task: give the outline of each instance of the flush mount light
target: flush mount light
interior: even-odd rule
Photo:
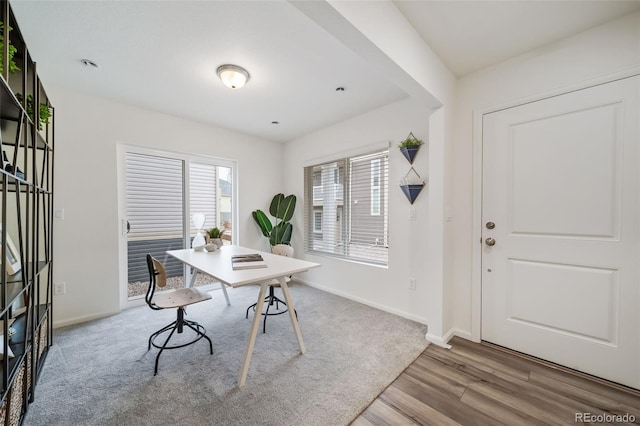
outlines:
[[[250,77],[248,71],[241,67],[236,65],[228,64],[218,66],[217,70],[217,74],[224,84],[229,87],[233,89],[237,89],[241,88],[246,84]]]

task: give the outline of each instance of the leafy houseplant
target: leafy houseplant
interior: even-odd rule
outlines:
[[[219,248],[223,246],[222,237],[222,232],[219,228],[215,227],[212,228],[206,231],[208,243],[210,242],[214,244]]]
[[[9,42],[8,54],[9,62],[9,72],[14,73],[20,70],[13,58],[18,49]],[[4,23],[0,20],[0,52],[4,52]],[[4,61],[0,59],[0,73],[4,73]],[[10,32],[13,28],[8,26]]]
[[[51,109],[47,104],[40,103],[39,108],[39,115],[38,130],[42,130],[44,124],[48,124],[52,113]],[[33,99],[32,95],[27,95],[26,110],[28,115],[33,122],[34,116]],[[15,95],[19,102],[23,103],[23,98],[22,94],[18,93]]]
[[[408,137],[399,143],[398,147],[407,160],[412,164],[415,157],[420,147],[424,143],[422,140],[418,139],[411,132]]]
[[[220,238],[221,238],[221,234],[222,234],[219,228],[215,227],[210,229],[207,232],[208,236],[213,239]]]
[[[270,205],[269,212],[272,216],[276,218],[276,224],[274,225],[264,212],[260,210],[253,211],[252,215],[259,227],[263,235],[268,238],[272,247],[279,244],[290,244],[292,233],[292,224],[289,222],[293,216],[296,202],[296,197],[294,194],[286,196],[280,193],[273,197]]]

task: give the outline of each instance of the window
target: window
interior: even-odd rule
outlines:
[[[379,265],[388,265],[388,149],[368,154],[305,167],[305,251],[317,254],[329,255]]]

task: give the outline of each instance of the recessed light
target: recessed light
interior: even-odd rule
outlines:
[[[276,125],[280,123],[277,121],[272,121],[271,124]]]
[[[95,68],[96,69],[100,67],[93,61],[88,59],[81,59],[81,63],[82,63],[87,67]]]

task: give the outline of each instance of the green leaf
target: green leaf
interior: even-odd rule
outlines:
[[[255,221],[258,225],[262,233],[265,237],[269,237],[272,230],[272,224],[270,220],[262,210],[257,210],[251,213]]]
[[[271,202],[270,206],[269,211],[271,215],[279,219],[278,212],[280,209],[280,205],[283,201],[285,198],[284,194],[280,193],[274,196]]]
[[[292,218],[294,213],[295,208],[297,199],[294,194],[288,196],[281,202],[277,217],[281,219],[281,220],[285,222],[289,222]]]
[[[287,222],[281,222],[271,230],[270,241],[271,247],[279,244],[289,244],[291,239],[292,233],[292,224]]]

